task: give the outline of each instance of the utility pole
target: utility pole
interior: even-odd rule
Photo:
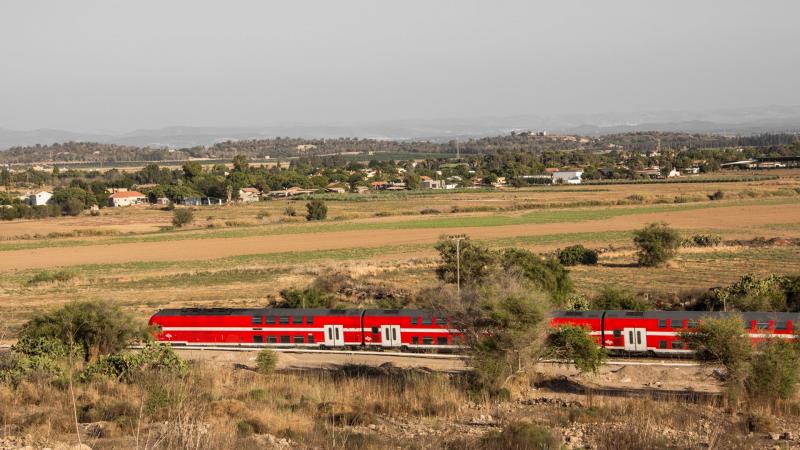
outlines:
[[[459,234],[457,235],[451,235],[447,237],[456,243],[456,248],[457,270],[457,292],[460,297],[460,242],[468,237],[464,234]]]

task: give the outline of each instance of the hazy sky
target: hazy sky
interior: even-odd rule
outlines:
[[[82,131],[118,131],[174,125],[251,125],[297,123],[319,124],[411,118],[466,117],[676,109],[687,110],[778,104],[800,105],[800,0],[595,1],[341,0],[302,1],[172,0],[1,0],[0,5],[0,127],[18,129],[50,127]]]

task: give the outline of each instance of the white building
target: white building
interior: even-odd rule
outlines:
[[[44,191],[40,191],[30,195],[28,199],[28,203],[32,206],[41,206],[46,205],[48,201],[52,198],[53,194],[50,192]]]
[[[238,191],[239,199],[242,202],[257,202],[260,200],[261,194],[259,190],[255,188],[243,188]]]
[[[135,191],[127,191],[125,192],[119,192],[112,194],[109,198],[109,206],[114,207],[118,207],[129,206],[147,202],[147,197],[143,194],[139,192]]]
[[[579,170],[573,171],[557,171],[553,173],[552,178],[552,184],[581,184],[583,171]]]
[[[668,174],[667,176],[670,178],[677,177],[681,176],[681,174],[677,169],[673,168]]]
[[[420,183],[420,189],[444,189],[444,182],[441,180],[436,180],[428,178],[429,179],[422,179]]]

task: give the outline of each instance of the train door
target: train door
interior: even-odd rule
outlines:
[[[325,341],[325,345],[332,347],[340,346],[344,346],[344,331],[342,325],[324,325]]]
[[[401,346],[400,325],[381,325],[381,345],[384,347],[397,347]]]
[[[624,347],[626,351],[642,352],[643,351],[647,351],[646,328],[623,328],[624,336]]]

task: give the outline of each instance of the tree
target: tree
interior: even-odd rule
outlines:
[[[650,267],[661,264],[671,259],[677,254],[677,250],[681,243],[681,239],[679,233],[671,228],[665,223],[652,223],[641,229],[634,232],[634,242],[637,247],[638,261],[641,266]]]
[[[256,357],[256,363],[257,371],[262,374],[266,375],[272,373],[277,365],[278,357],[277,353],[270,349],[262,349]]]
[[[580,264],[589,265],[597,264],[598,260],[598,251],[586,248],[582,245],[573,245],[557,252],[559,262],[565,266],[571,266]]]
[[[67,345],[79,345],[86,361],[95,361],[100,355],[117,352],[134,342],[148,340],[150,336],[148,329],[131,315],[113,303],[100,301],[83,301],[69,303],[62,308],[48,313],[39,313],[23,326],[20,335],[20,339],[55,339]]]
[[[775,338],[760,345],[757,352],[752,355],[751,372],[745,384],[751,397],[772,400],[777,398],[788,399],[793,397],[800,377],[800,345],[779,338]]]
[[[740,388],[746,377],[749,370],[749,362],[752,352],[752,345],[742,326],[743,318],[737,314],[718,318],[708,317],[700,321],[698,328],[692,332],[681,333],[681,337],[696,353],[699,358],[716,361],[726,368],[735,388]]]
[[[475,284],[485,279],[497,269],[497,255],[487,248],[474,243],[468,238],[461,240],[458,246],[453,240],[442,238],[435,247],[441,258],[441,262],[436,271],[438,278],[447,283],[456,283],[459,277],[457,272],[460,272],[460,280],[463,285]]]
[[[335,304],[335,298],[319,288],[313,286],[302,290],[298,289],[285,289],[280,291],[280,295],[283,300],[276,306],[280,308],[332,308]]]
[[[569,275],[569,271],[554,258],[544,258],[524,249],[507,249],[500,255],[501,265],[504,271],[518,271],[536,286],[549,294],[557,305],[562,305],[573,289],[573,284]]]
[[[327,205],[323,201],[319,200],[312,200],[306,204],[307,211],[306,220],[310,221],[317,220],[324,220],[327,215]]]
[[[557,328],[549,333],[546,342],[548,354],[553,358],[573,362],[578,369],[582,372],[589,372],[596,373],[606,359],[607,355],[605,349],[598,345],[589,333],[590,329],[586,327],[568,325],[564,325]]]
[[[233,159],[233,163],[234,171],[241,172],[247,171],[249,167],[249,161],[247,156],[243,154],[236,154]]]
[[[191,180],[201,175],[202,175],[203,169],[201,164],[195,161],[187,161],[182,167],[183,173],[184,171],[184,176],[187,180]]]
[[[173,213],[173,217],[172,222],[175,227],[182,227],[191,223],[194,221],[194,215],[192,209],[175,209]]]

